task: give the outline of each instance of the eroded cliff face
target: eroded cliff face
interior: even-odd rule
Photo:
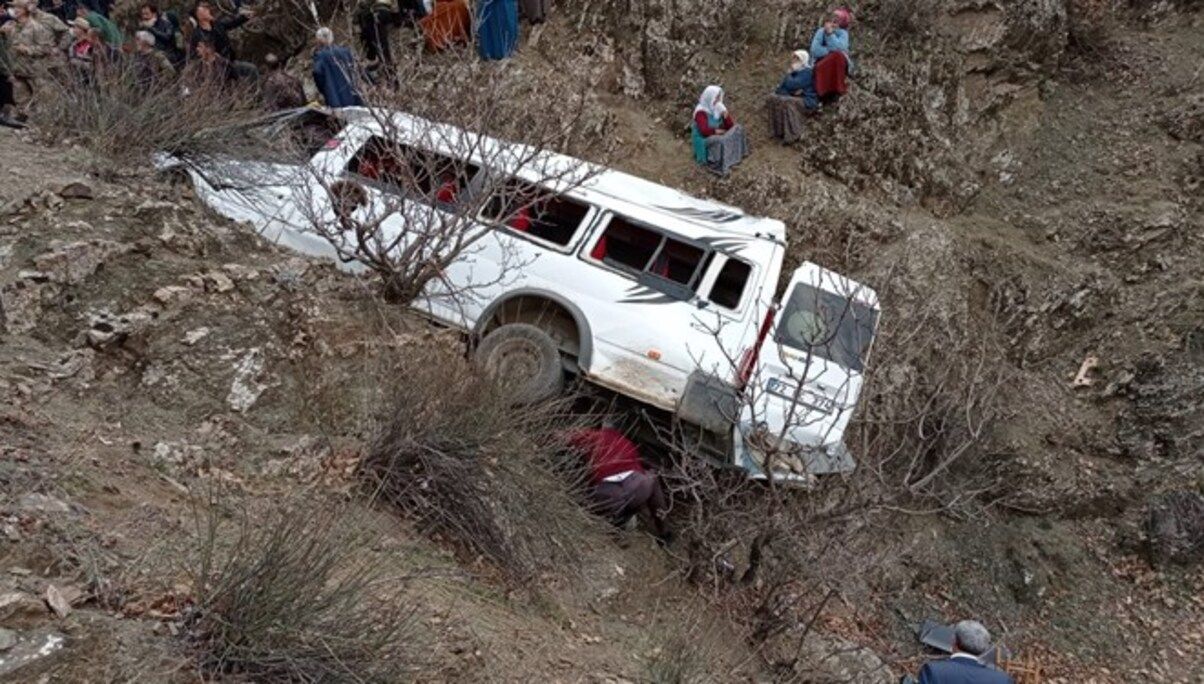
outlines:
[[[1068,43],[1067,9],[1061,0],[888,2],[861,2],[852,32],[855,62],[854,93],[841,104],[842,114],[821,139],[808,141],[809,154],[801,161],[810,171],[822,171],[855,188],[880,187],[901,205],[924,203],[945,214],[962,209],[981,187],[975,175],[994,157],[993,147],[1004,133],[1032,125],[1041,110],[1041,86],[1058,67]],[[672,108],[674,115],[692,105],[700,83],[710,83],[750,53],[784,55],[808,43],[828,4],[813,1],[773,0],[758,3],[692,0],[609,1],[572,0],[565,9],[595,48],[595,83],[600,89]],[[759,85],[726,82],[730,94],[745,92],[744,109],[760,104],[746,101],[773,86],[762,81]]]

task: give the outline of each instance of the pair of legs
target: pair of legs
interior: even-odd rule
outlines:
[[[669,531],[665,521],[668,510],[668,501],[658,479],[653,473],[634,472],[619,482],[601,482],[592,489],[591,494],[596,512],[609,520],[616,526],[622,526],[634,515],[642,512],[646,513],[651,522],[655,534],[662,539],[666,538]]]

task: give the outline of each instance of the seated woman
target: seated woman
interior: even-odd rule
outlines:
[[[805,116],[809,114],[817,114],[820,106],[814,84],[814,75],[810,65],[810,56],[806,50],[797,50],[792,54],[791,69],[768,99],[767,108],[772,136],[786,144],[794,143],[803,137]]]
[[[854,69],[850,56],[850,48],[848,28],[852,20],[852,13],[844,7],[833,10],[813,36],[810,47],[810,53],[813,63],[815,88],[821,102],[828,103],[836,101],[847,92],[846,76]]]
[[[723,102],[723,89],[717,85],[710,85],[705,88],[694,110],[691,128],[695,162],[706,166],[714,172],[725,175],[748,154],[747,139],[743,128],[734,122]]]
[[[813,70],[810,66],[810,56],[806,50],[796,50],[792,55],[791,70],[783,79],[775,91],[775,95],[790,97],[801,98],[804,102],[806,109],[813,110],[819,108],[818,95],[815,88]]]

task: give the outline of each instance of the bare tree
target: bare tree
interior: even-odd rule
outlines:
[[[462,126],[442,123],[459,117],[436,119],[410,116],[389,105],[395,96],[384,92],[359,118],[371,131],[371,137],[351,142],[360,147],[345,168],[334,169],[310,164],[304,207],[307,226],[333,246],[339,259],[356,262],[381,275],[391,298],[410,302],[435,282],[440,297],[454,300],[503,281],[512,270],[524,266],[524,257],[507,242],[493,241],[483,244],[496,230],[507,230],[555,243],[572,235],[558,196],[579,186],[596,173],[596,168],[553,153],[572,128],[572,123],[544,122],[545,128],[529,130],[526,139],[534,144],[507,144],[487,136],[505,115],[485,101],[467,105],[476,120]],[[474,269],[451,269],[453,263],[480,257]]]
[[[566,237],[567,209],[557,198],[587,183],[601,168],[560,154],[569,151],[595,158],[603,156],[607,145],[595,137],[590,96],[587,91],[541,93],[541,75],[478,61],[471,51],[429,55],[418,49],[377,72],[380,83],[372,84],[359,67],[344,76],[358,88],[366,107],[341,113],[370,135],[344,138],[341,144],[355,147],[350,159],[340,154],[338,165],[307,147],[296,151],[303,177],[296,179],[301,227],[329,243],[338,258],[379,274],[391,299],[407,302],[421,295],[456,303],[474,291],[500,282],[527,260],[504,242],[489,239],[499,229],[553,243]],[[310,16],[310,5],[299,1],[293,18]],[[471,268],[452,268],[466,262],[476,262]],[[264,184],[248,178],[248,188]]]
[[[884,544],[880,529],[895,514],[943,511],[980,493],[979,478],[965,478],[962,462],[967,455],[977,455],[998,415],[997,391],[1006,376],[987,337],[970,335],[966,321],[933,315],[937,303],[918,305],[921,316],[892,316],[890,306],[880,327],[873,307],[857,304],[861,294],[850,280],[826,279],[792,289],[774,313],[774,330],[749,354],[724,351],[737,400],[726,407],[727,421],[738,428],[734,452],[746,460],[731,464],[778,476],[756,481],[739,471],[716,469],[697,457],[702,447],[698,430],[679,424],[661,433],[675,464],[665,475],[678,506],[676,520],[685,542],[687,575],[719,600],[735,601],[747,611],[752,639],[765,664],[791,674],[819,666],[813,661],[837,659],[854,645],[821,633],[834,614],[858,614],[875,579],[902,550],[899,542]],[[809,471],[838,465],[843,449],[833,444],[841,434],[856,461],[855,471],[817,476]],[[928,377],[896,380],[900,366],[911,367],[919,359],[940,362]],[[879,330],[878,354],[888,353],[880,367],[869,366],[867,357],[874,329]],[[889,289],[879,293],[888,304],[901,295]],[[873,281],[892,284],[889,271]],[[963,478],[953,486],[946,478],[954,473]]]

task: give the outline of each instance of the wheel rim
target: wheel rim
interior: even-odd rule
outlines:
[[[506,341],[498,345],[490,356],[487,367],[492,376],[500,383],[506,386],[524,386],[538,376],[542,367],[540,350],[536,344],[526,340],[516,339]]]

